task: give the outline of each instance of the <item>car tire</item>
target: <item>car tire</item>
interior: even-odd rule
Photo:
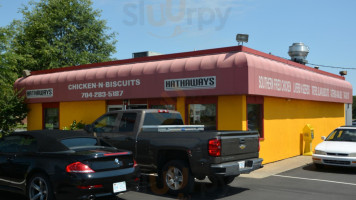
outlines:
[[[34,200],[53,200],[55,199],[54,196],[50,181],[49,180],[47,176],[43,174],[34,174],[29,180],[27,188],[27,195],[29,199]]]
[[[211,180],[209,181],[215,185],[222,186],[223,186],[227,185],[233,182],[234,180],[238,175],[236,176],[222,176],[211,175],[207,177],[209,178],[207,179]]]
[[[162,177],[163,187],[167,188],[169,193],[174,194],[179,194],[181,193],[188,194],[192,192],[194,188],[194,179],[187,163],[183,161],[179,160],[174,160],[165,164],[162,171]]]

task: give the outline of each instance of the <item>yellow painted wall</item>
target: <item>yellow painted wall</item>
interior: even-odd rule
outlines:
[[[321,142],[321,136],[326,136],[335,128],[344,124],[345,123],[344,110],[344,103],[338,103],[296,100],[292,99],[290,100],[280,98],[264,97],[264,139],[261,143],[260,157],[264,159],[264,164],[303,154],[304,143],[301,134],[302,134],[302,130],[306,124],[311,124],[314,129],[314,138],[312,147],[314,149],[317,144]]]
[[[27,130],[41,130],[42,128],[42,104],[40,103],[36,103],[38,104],[27,104],[29,111],[27,115]]]
[[[246,130],[246,96],[219,96],[218,99],[218,130]]]
[[[106,113],[106,102],[104,101],[83,101],[79,102],[61,102],[60,105],[60,129],[64,129],[62,128],[67,127],[69,128],[73,121],[74,120],[78,121],[77,122],[81,121],[86,124],[92,123],[93,121],[103,114]]]
[[[298,100],[293,99],[289,100],[282,98],[264,97],[264,140],[261,141],[261,146],[260,157],[264,159],[264,164],[303,154],[304,144],[302,136],[302,130],[307,123],[313,125],[315,138],[312,145],[313,150],[317,144],[321,142],[321,136],[326,136],[335,128],[345,123],[344,104],[340,103],[321,102]],[[218,96],[218,130],[246,130],[246,96]],[[93,122],[98,117],[106,112],[106,101],[84,101],[82,102],[60,102],[60,121],[61,129],[65,126],[69,127],[73,120],[82,121],[86,124]],[[35,130],[42,129],[42,104],[28,104],[29,111],[28,116],[28,130]],[[177,109],[185,119],[185,97],[177,97]]]
[[[184,122],[185,120],[185,97],[177,97],[177,101],[176,105],[177,107],[177,111],[180,112]]]

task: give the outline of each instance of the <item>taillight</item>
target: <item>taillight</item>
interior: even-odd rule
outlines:
[[[133,166],[134,168],[137,167],[137,163],[134,159],[134,165]]]
[[[209,148],[208,146],[209,155],[212,156],[217,157],[221,155],[221,140],[219,139],[213,139],[209,140]]]
[[[74,162],[76,163],[69,164],[66,168],[66,172],[71,173],[93,173],[96,172],[89,167],[89,166],[84,164],[80,162]]]
[[[107,153],[103,155],[105,156],[111,156],[124,155],[129,155],[129,152],[120,152],[116,153]]]
[[[169,111],[167,110],[158,110],[158,113],[169,113]]]
[[[99,184],[101,185],[95,185],[81,186],[77,186],[77,188],[85,190],[87,189],[88,190],[92,189],[103,188],[103,185]]]

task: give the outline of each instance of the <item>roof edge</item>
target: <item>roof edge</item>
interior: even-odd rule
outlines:
[[[145,62],[163,60],[173,59],[178,58],[191,57],[210,54],[215,54],[229,52],[239,52],[243,51],[243,46],[230,46],[232,47],[227,47],[211,49],[195,51],[178,53],[168,54],[159,55],[146,57],[134,58],[104,62],[99,63],[87,64],[75,66],[66,67],[51,69],[35,71],[31,72],[32,75],[46,74],[51,73],[55,73],[57,72],[68,71],[86,69],[94,68],[99,67],[103,67],[111,65],[119,65],[132,63]]]
[[[104,62],[88,64],[51,69],[35,71],[32,71],[31,74],[34,75],[46,74],[60,72],[78,70],[109,66],[114,65],[118,65],[134,63],[155,61],[172,59],[190,57],[201,56],[203,55],[214,54],[232,52],[243,52],[252,54],[283,63],[296,67],[317,73],[336,78],[343,80],[346,78],[341,76],[317,69],[304,65],[273,55],[269,54],[246,47],[241,45],[239,46],[235,46],[219,48],[209,49],[196,51],[176,53],[170,54],[159,55],[146,57],[134,58]]]

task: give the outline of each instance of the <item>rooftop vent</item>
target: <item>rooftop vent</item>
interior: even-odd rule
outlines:
[[[309,62],[306,59],[307,56],[309,52],[309,47],[300,42],[301,43],[293,43],[293,45],[289,47],[289,51],[288,53],[291,58],[292,61],[302,64],[306,64]]]
[[[143,52],[136,52],[132,54],[133,58],[147,57],[150,56],[163,55],[160,53],[149,51],[145,51]]]

